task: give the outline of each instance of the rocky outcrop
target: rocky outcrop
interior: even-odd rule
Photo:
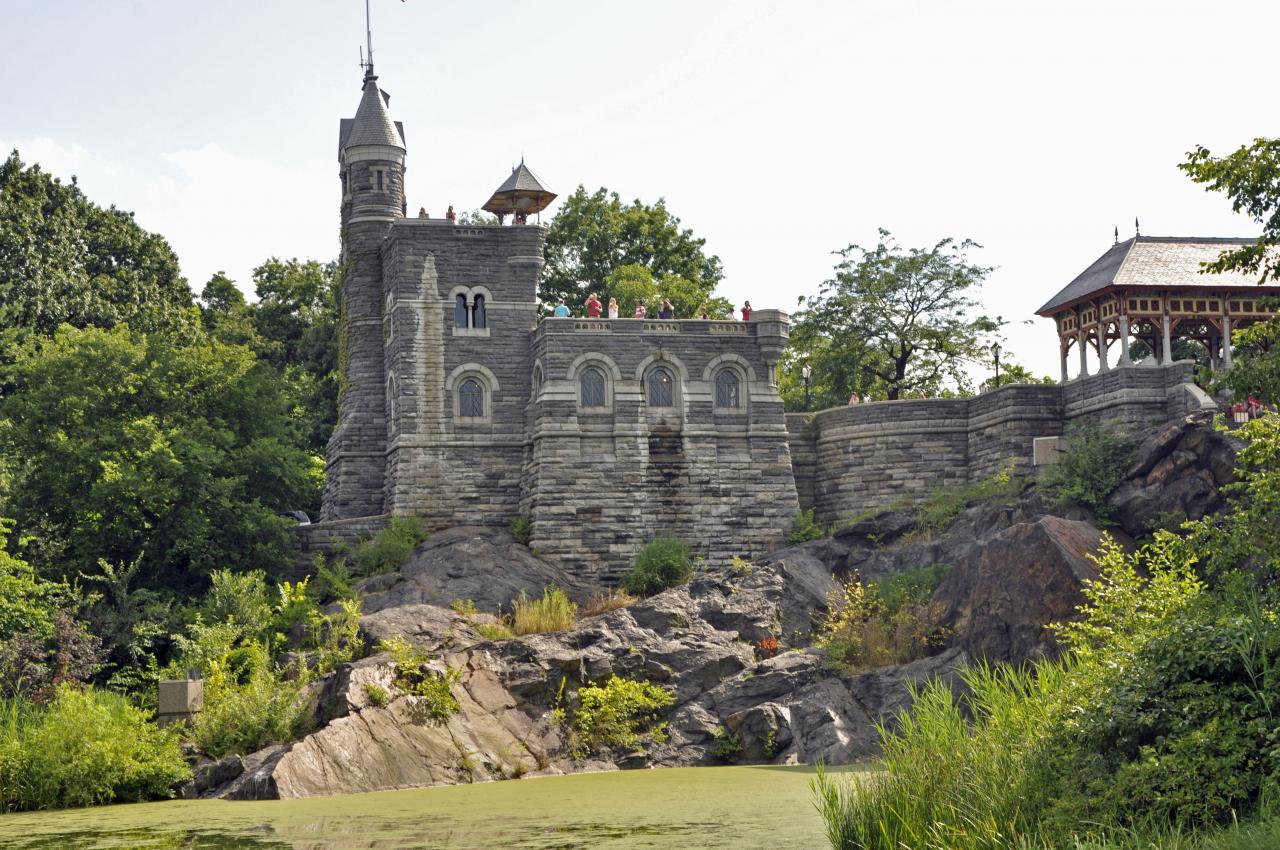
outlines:
[[[1126,472],[1125,480],[1109,499],[1108,504],[1116,523],[1134,538],[1147,535],[1157,528],[1174,526],[1186,519],[1198,519],[1222,508],[1221,488],[1235,480],[1234,459],[1240,443],[1226,432],[1214,430],[1210,413],[1197,413],[1166,425],[1142,442],[1135,453],[1135,459]]]
[[[398,574],[368,579],[361,629],[370,645],[402,635],[432,655],[434,668],[461,671],[452,691],[460,711],[441,726],[415,722],[416,699],[394,688],[394,664],[381,653],[343,667],[312,687],[317,730],[296,743],[201,766],[188,793],[244,798],[293,797],[509,778],[532,774],[626,767],[707,764],[723,761],[845,763],[877,753],[877,724],[890,723],[910,702],[910,686],[936,678],[959,688],[957,670],[969,660],[1017,661],[1051,655],[1056,648],[1046,624],[1070,618],[1082,599],[1081,584],[1096,575],[1090,556],[1099,547],[1100,527],[1085,510],[1048,504],[1034,485],[961,510],[943,531],[921,532],[912,512],[886,511],[860,519],[833,537],[783,549],[756,563],[701,569],[688,584],[578,623],[567,631],[489,642],[477,628],[493,616],[450,610],[453,600],[470,599],[480,611],[507,608],[522,591],[532,597],[554,583],[581,601],[594,591],[492,529],[464,528],[437,533]],[[812,645],[815,625],[825,612],[835,573],[873,580],[934,563],[949,568],[926,607],[929,624],[950,638],[934,655],[906,664],[857,673],[834,670]],[[1230,481],[1235,446],[1202,418],[1192,417],[1165,428],[1143,444],[1111,502],[1119,527],[1110,530],[1126,545],[1157,521],[1174,524],[1220,507],[1222,486]],[[670,738],[643,751],[606,753],[604,760],[574,761],[567,732],[554,719],[554,709],[572,704],[576,689],[616,676],[660,682],[676,699],[666,715]],[[760,641],[777,638],[781,653],[769,658]]]

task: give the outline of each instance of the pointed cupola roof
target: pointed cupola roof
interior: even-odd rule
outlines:
[[[356,146],[373,145],[389,146],[405,150],[405,145],[398,123],[392,120],[387,107],[388,98],[378,87],[374,76],[366,77],[362,98],[355,117],[351,122],[349,130],[344,134],[343,149]]]
[[[539,212],[547,207],[557,195],[547,189],[526,165],[522,159],[506,181],[498,188],[482,208],[488,212],[505,214],[519,212],[530,214]]]

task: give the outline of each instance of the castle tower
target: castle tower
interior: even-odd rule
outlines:
[[[363,94],[354,119],[340,121],[339,157],[342,191],[341,224],[343,279],[340,288],[340,384],[338,422],[327,446],[326,477],[321,516],[322,520],[382,514],[386,442],[386,408],[382,325],[383,277],[381,249],[394,221],[405,218],[404,171],[405,147],[401,125],[391,119],[387,105],[389,98],[380,89],[370,63],[364,78]]]

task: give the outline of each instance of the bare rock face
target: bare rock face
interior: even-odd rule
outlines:
[[[1197,519],[1221,509],[1223,502],[1220,488],[1235,480],[1234,461],[1240,443],[1228,434],[1214,430],[1211,414],[1197,413],[1166,425],[1148,438],[1138,447],[1134,461],[1126,471],[1126,479],[1107,501],[1118,525],[1132,537],[1140,537],[1159,527],[1175,525],[1185,519]]]
[[[364,610],[369,613],[411,605],[424,604],[447,608],[455,600],[471,600],[480,611],[510,610],[511,604],[522,592],[532,597],[541,595],[544,588],[555,585],[577,601],[585,600],[593,588],[561,569],[534,556],[527,547],[517,544],[506,531],[483,527],[464,526],[433,533],[429,539],[417,548],[409,560],[398,572],[365,580],[358,588],[364,595]]]
[[[994,661],[1016,661],[1053,655],[1056,643],[1045,625],[1070,618],[1083,599],[1081,588],[1085,581],[1097,578],[1097,569],[1089,557],[1099,549],[1101,532],[1088,522],[1045,516],[1036,521],[1014,524],[968,552],[969,556],[955,565],[935,592],[931,612],[938,624],[952,631],[951,645],[964,649],[969,655]]]

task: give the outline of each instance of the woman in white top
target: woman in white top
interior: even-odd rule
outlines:
[[[608,302],[607,313],[609,319],[617,319],[619,315],[619,307],[616,298],[611,297]]]

